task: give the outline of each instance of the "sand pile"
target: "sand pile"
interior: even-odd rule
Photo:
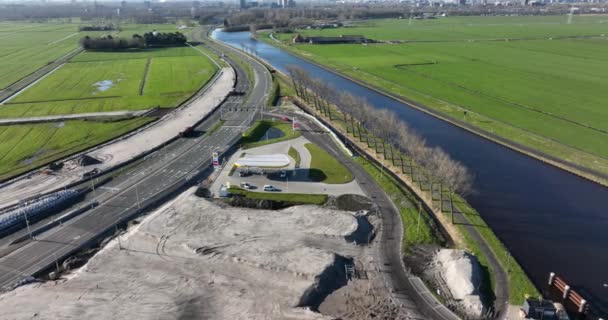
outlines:
[[[223,208],[194,196],[192,190],[149,216],[139,225],[120,237],[120,242],[113,240],[81,269],[59,281],[27,285],[0,296],[0,307],[3,319],[147,319],[327,319],[321,315],[297,306],[303,295],[315,282],[315,278],[334,263],[337,250],[355,247],[342,239],[357,229],[356,219],[348,213],[310,206],[294,207],[280,211],[269,211],[229,208]],[[309,245],[331,239],[332,248]]]
[[[436,255],[435,260],[441,272],[441,276],[445,281],[454,299],[460,300],[468,314],[475,315],[481,315],[483,309],[483,305],[480,298],[478,289],[481,283],[481,273],[480,266],[476,258],[470,254],[462,250],[448,249],[442,249]]]

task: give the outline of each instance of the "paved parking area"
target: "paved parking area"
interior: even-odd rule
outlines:
[[[241,182],[247,182],[255,187],[250,191],[264,192],[262,189],[264,185],[270,184],[286,193],[321,194],[334,195],[351,194],[366,195],[355,180],[345,184],[329,184],[309,181],[308,172],[311,160],[311,156],[307,149],[303,146],[311,141],[303,137],[298,138],[272,144],[249,149],[239,150],[227,161],[215,182],[211,187],[211,191],[215,197],[219,194],[220,188],[228,183],[235,186],[239,186]],[[288,167],[284,168],[287,174],[286,178],[281,178],[278,172],[263,174],[255,174],[240,178],[236,169],[232,176],[229,175],[230,171],[233,166],[235,161],[245,153],[249,155],[280,154],[278,153],[287,154],[290,147],[292,147],[298,151],[301,159],[299,168],[295,168],[295,160],[290,157],[290,163]]]

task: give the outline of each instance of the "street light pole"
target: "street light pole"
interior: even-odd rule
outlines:
[[[28,233],[31,240],[34,240],[34,238],[31,231],[30,227],[29,222],[25,208],[23,208],[23,213],[25,220]]]
[[[92,190],[93,192],[94,197],[96,197],[95,182],[94,180],[96,179],[91,179]]]

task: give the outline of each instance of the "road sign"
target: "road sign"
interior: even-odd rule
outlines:
[[[219,156],[217,152],[213,152],[212,154],[213,164],[214,169],[218,169],[219,167]]]
[[[294,131],[298,129],[299,127],[299,123],[298,123],[296,118],[294,116],[292,123],[292,130],[294,130]]]

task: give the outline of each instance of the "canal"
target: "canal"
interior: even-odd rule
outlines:
[[[608,307],[608,242],[608,214],[606,208],[608,189],[604,187],[487,140],[335,74],[288,53],[279,48],[251,39],[248,32],[227,33],[216,30],[212,36],[234,47],[255,53],[275,68],[284,72],[288,65],[296,65],[305,69],[313,76],[327,82],[340,91],[348,92],[365,99],[377,108],[387,108],[397,113],[400,118],[425,138],[429,145],[441,147],[455,159],[467,166],[474,175],[474,193],[467,197],[468,201],[483,217],[540,289],[544,289],[550,271],[562,276],[589,299]]]

